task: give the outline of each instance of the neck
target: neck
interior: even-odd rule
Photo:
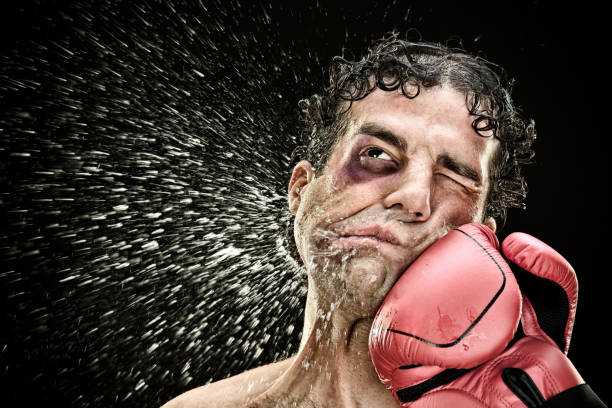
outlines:
[[[311,400],[317,406],[349,407],[396,406],[396,402],[380,381],[371,362],[368,346],[368,339],[373,316],[360,316],[345,310],[342,303],[328,303],[320,296],[310,281],[307,300],[303,335],[299,350],[290,367],[281,377],[274,387],[277,391],[297,397]]]

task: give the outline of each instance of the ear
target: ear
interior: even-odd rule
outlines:
[[[295,216],[301,202],[301,197],[309,184],[314,178],[315,171],[310,162],[303,160],[296,164],[293,170],[288,189],[288,200],[290,212]]]
[[[496,232],[496,222],[494,218],[492,217],[487,217],[483,223],[485,225],[490,228],[493,232]]]

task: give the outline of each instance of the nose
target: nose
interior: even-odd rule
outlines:
[[[391,190],[385,197],[383,203],[385,208],[390,209],[394,207],[400,209],[403,213],[398,219],[403,221],[412,222],[425,221],[431,216],[431,197],[433,174],[431,167],[424,164],[417,164],[415,163],[407,168],[404,174],[398,177],[398,181],[391,186]]]

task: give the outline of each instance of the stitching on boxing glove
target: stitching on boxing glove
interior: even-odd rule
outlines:
[[[465,389],[457,388],[450,386],[448,387],[439,388],[427,393],[426,396],[433,396],[438,393],[449,391],[459,392],[467,395],[479,402],[484,406],[489,406],[481,397],[471,392],[466,391]],[[501,401],[506,407],[511,408],[505,401]]]
[[[524,363],[526,362],[533,366],[537,367],[541,372],[547,387],[551,390],[553,395],[560,393],[560,387],[555,378],[550,372],[549,368],[538,359],[534,358],[531,354],[526,354],[518,350],[514,350],[509,354],[500,356],[494,360],[491,364],[486,367],[483,377],[486,382],[491,383],[498,374],[500,365],[507,362],[513,363],[520,362]],[[503,396],[492,389],[499,400],[503,400]]]

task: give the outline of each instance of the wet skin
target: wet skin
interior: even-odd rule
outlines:
[[[335,147],[326,167],[318,177],[308,161],[301,162],[295,167],[289,188],[290,209],[295,215],[295,236],[298,250],[320,294],[332,303],[341,295],[358,315],[371,315],[399,276],[418,255],[452,228],[473,221],[483,222],[494,228],[494,220],[484,218],[483,208],[488,187],[489,161],[499,142],[491,137],[480,137],[471,126],[475,117],[468,114],[464,95],[446,86],[422,90],[419,96],[411,101],[400,93],[377,90],[351,107],[351,126]],[[378,235],[386,234],[391,239],[381,239],[362,230],[368,227],[376,228]]]
[[[164,408],[217,407],[396,407],[397,403],[378,378],[369,355],[368,340],[372,319],[384,297],[407,266],[430,245],[454,227],[473,221],[482,222],[495,229],[494,220],[484,217],[483,209],[488,188],[489,164],[498,142],[494,138],[478,136],[471,126],[474,117],[469,115],[463,95],[445,86],[423,90],[415,99],[408,99],[398,92],[376,91],[352,106],[350,126],[333,150],[326,167],[317,173],[307,161],[299,162],[293,171],[288,190],[289,209],[295,216],[295,240],[308,274],[308,290],[302,340],[296,356],[188,392],[169,402]]]

